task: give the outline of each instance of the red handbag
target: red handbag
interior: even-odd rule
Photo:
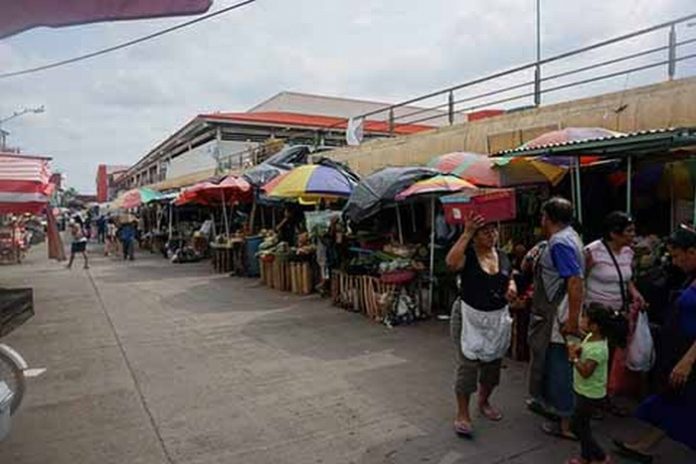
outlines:
[[[641,377],[640,373],[629,370],[626,366],[626,349],[617,347],[614,351],[612,363],[609,371],[608,388],[607,388],[609,396],[639,396],[641,393]]]

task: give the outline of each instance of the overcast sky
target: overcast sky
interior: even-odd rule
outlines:
[[[24,116],[4,125],[11,133],[9,144],[27,153],[53,156],[54,167],[66,173],[69,184],[84,192],[94,192],[97,164],[131,164],[197,113],[213,111],[242,111],[280,91],[289,90],[394,102],[534,59],[534,0],[259,0],[251,5],[214,19],[134,47],[63,68],[0,81],[0,118],[26,106],[46,105],[46,114]],[[542,0],[542,52],[545,56],[695,12],[693,0],[586,0],[579,2]],[[185,20],[183,18],[106,23],[56,29],[36,29],[0,41],[0,72],[12,71],[87,52],[149,33]],[[665,76],[662,69],[658,75],[621,78],[620,85],[636,85]],[[681,37],[696,36],[695,27],[679,30]],[[665,44],[665,31],[660,37],[645,38],[647,42]],[[231,0],[215,0],[213,10],[232,4]],[[693,74],[694,65],[681,67],[680,75]],[[548,98],[564,99],[568,94]]]

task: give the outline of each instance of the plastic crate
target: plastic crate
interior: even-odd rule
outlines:
[[[463,224],[472,211],[484,217],[487,222],[499,222],[512,220],[516,218],[517,214],[517,208],[515,194],[514,190],[508,189],[497,189],[484,192],[478,192],[474,194],[458,194],[441,198],[445,214],[446,222],[450,224]]]

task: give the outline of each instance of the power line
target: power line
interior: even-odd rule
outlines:
[[[4,73],[0,73],[0,79],[14,77],[47,70],[89,59],[138,44],[192,25],[223,14],[236,9],[243,7],[256,1],[257,0],[246,0],[217,11],[177,25],[159,31],[145,36],[122,43],[118,45],[92,52],[72,58],[22,70]]]

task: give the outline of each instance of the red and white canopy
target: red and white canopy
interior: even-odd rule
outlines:
[[[15,213],[40,213],[46,206],[54,187],[50,182],[49,158],[0,153],[0,214]]]

